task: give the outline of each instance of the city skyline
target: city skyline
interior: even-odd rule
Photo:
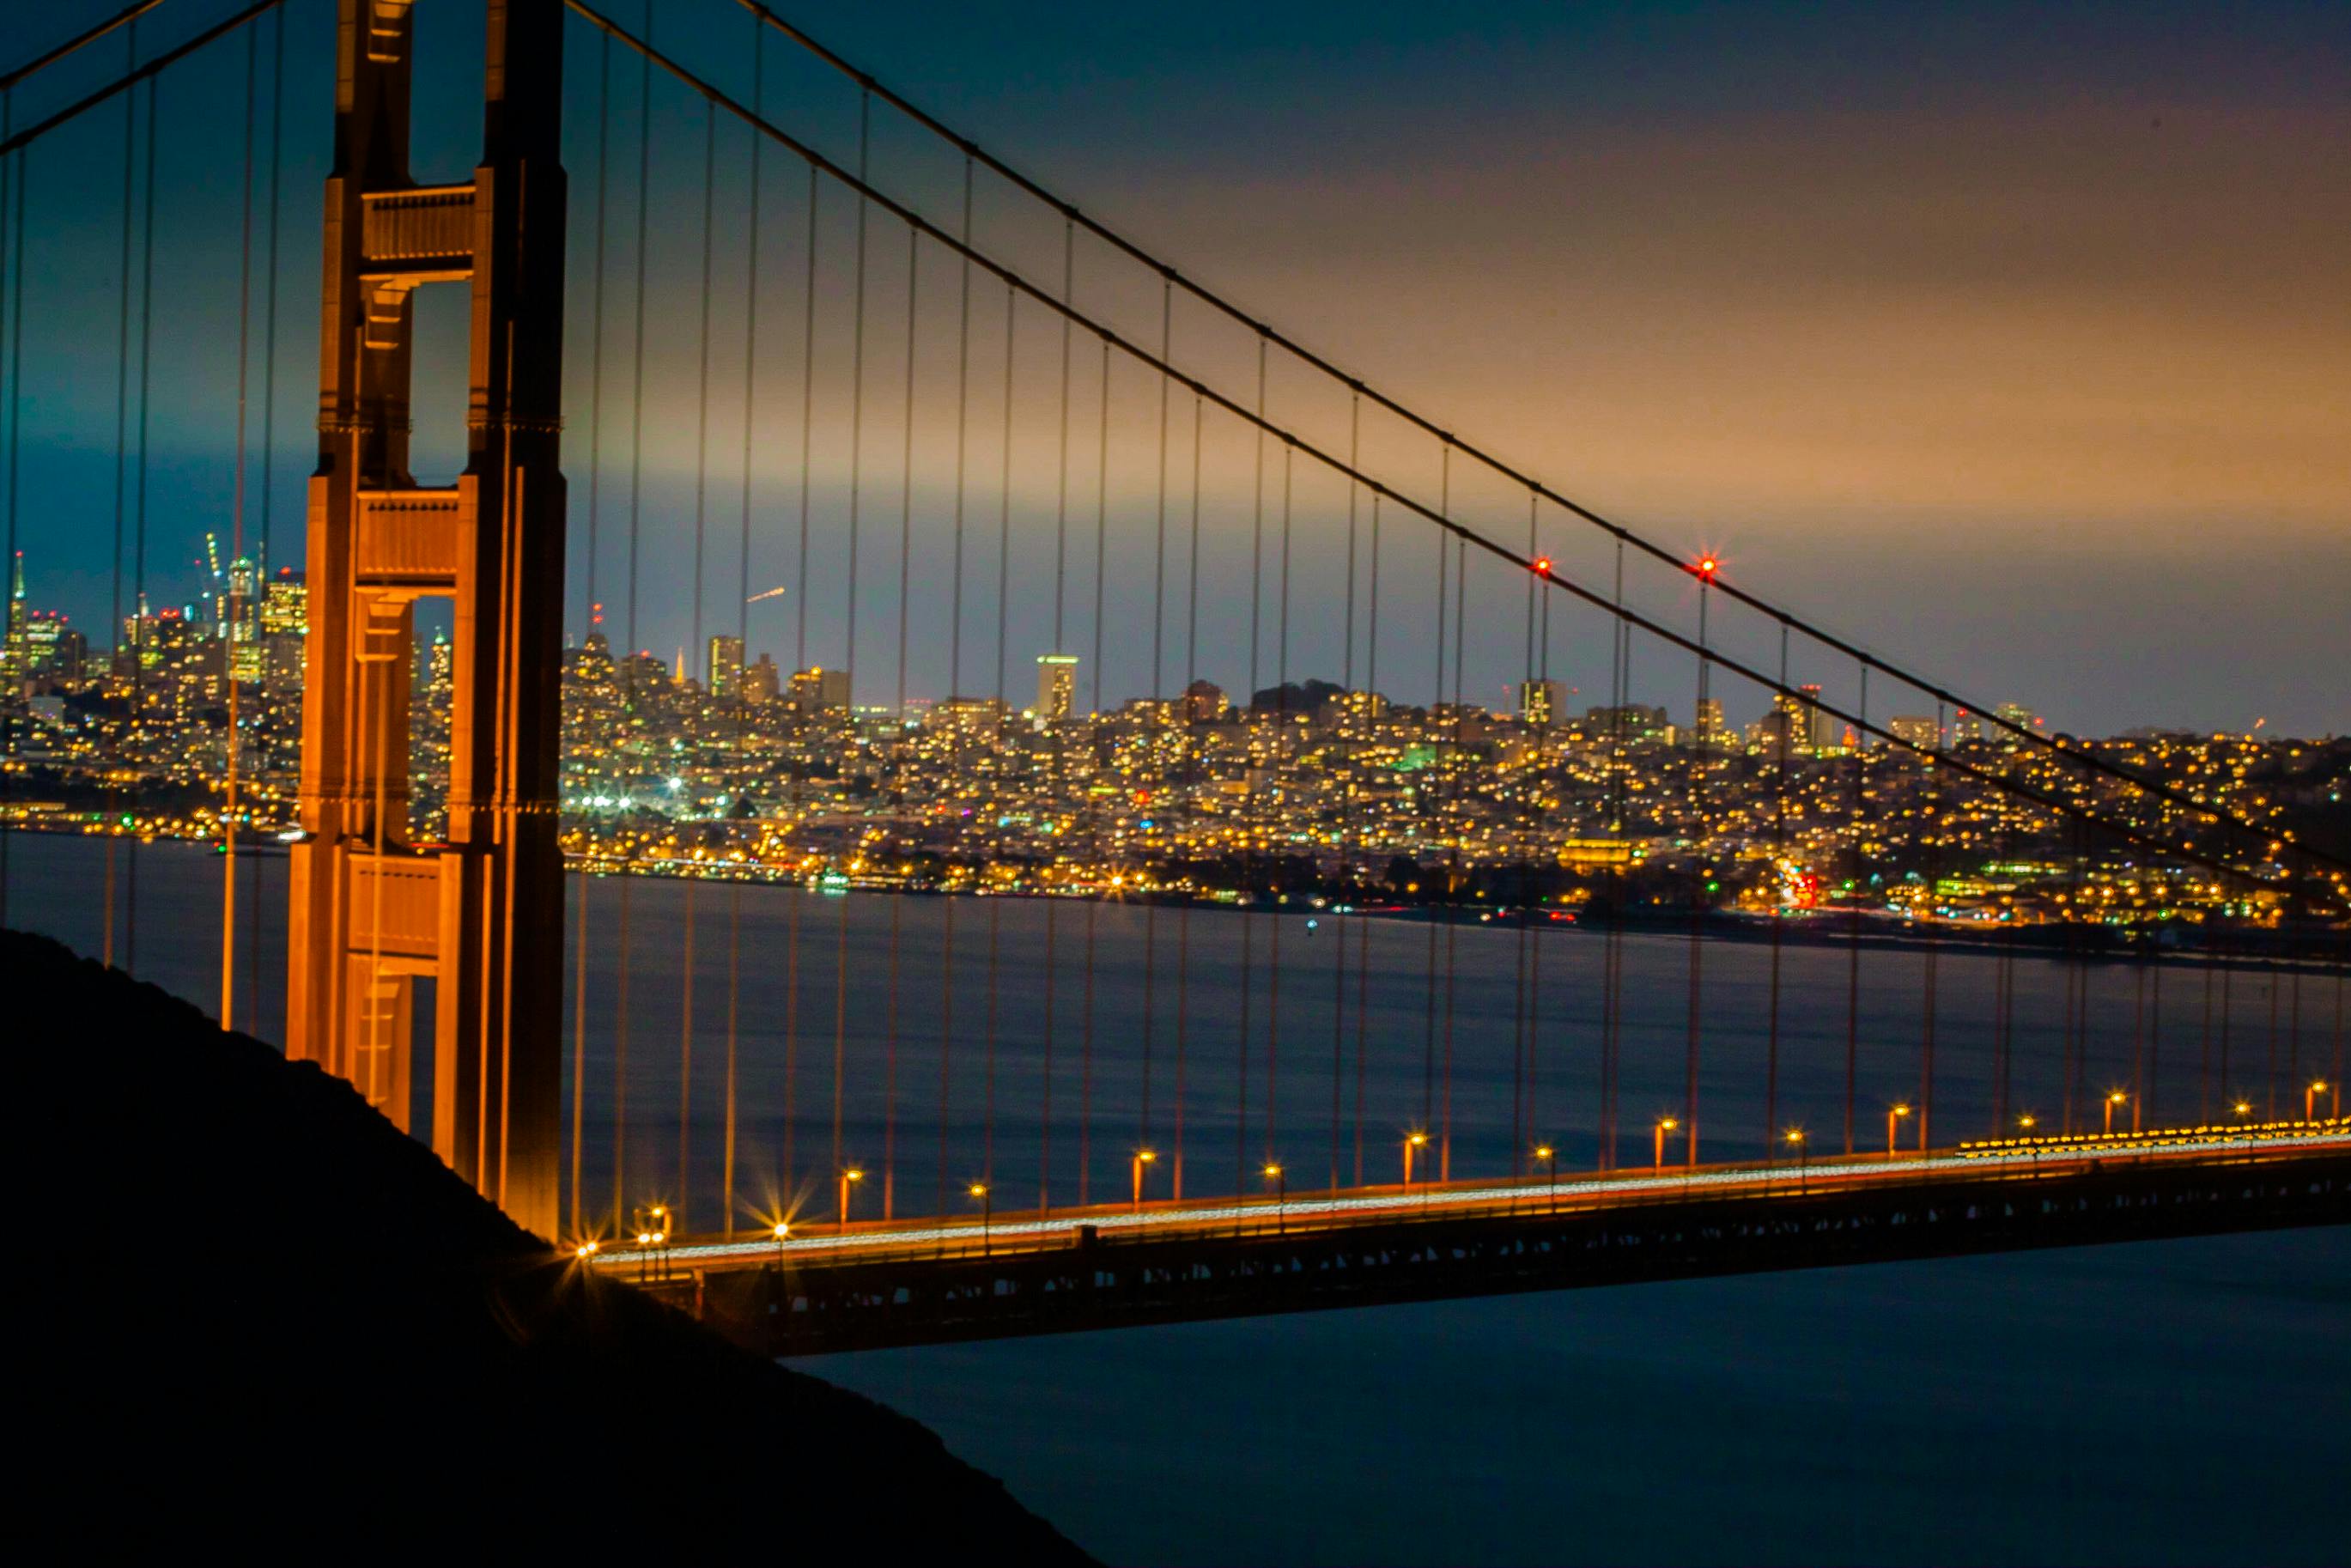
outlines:
[[[1300,55],[1296,20],[1249,55],[1224,56],[1148,24],[1071,17],[1024,32],[1016,90],[973,73],[990,20],[940,12],[890,47],[896,79],[1145,242],[1179,248],[1249,307],[1675,549],[1720,551],[1727,574],[1867,644],[1900,642],[1928,673],[2027,703],[2069,731],[2351,727],[2340,686],[2300,678],[2351,591],[2351,476],[2341,465],[2351,330],[2337,305],[2342,193],[2311,161],[2345,114],[2323,86],[2346,52],[2324,8],[2282,5],[2218,37],[2190,12],[1992,13],[1944,22],[1930,62],[1912,57],[1910,34],[1856,11],[1831,20],[1845,65],[1782,32],[1752,56],[1729,21],[1509,9],[1447,22],[1376,7],[1352,19],[1352,51]],[[74,345],[115,332],[122,283],[103,267],[27,277],[21,517],[73,519],[43,599],[89,626],[113,595],[110,549],[164,602],[201,590],[204,533],[233,531],[233,410],[187,392],[188,344],[235,327],[234,258],[201,235],[183,252],[173,304],[203,329],[160,342],[124,389],[75,369]],[[861,649],[844,644],[850,321],[821,319],[810,580],[792,580],[798,447],[785,436],[756,444],[751,580],[732,580],[740,345],[719,345],[702,635],[732,629],[726,601],[788,586],[749,612],[755,643],[810,618],[807,652],[885,681],[899,486],[893,328],[871,321]],[[627,387],[607,366],[599,446],[590,324],[575,310],[567,359],[572,626],[594,594],[650,648],[692,644],[695,334],[688,319],[653,321],[639,479]],[[281,243],[275,361],[256,319],[245,532],[298,565],[309,444],[302,396],[316,258]],[[1057,527],[1050,423],[1022,426],[1012,500],[1014,662],[1092,618],[1085,593],[1056,608],[1043,584]],[[1150,400],[1128,385],[1111,441],[1109,618],[1149,615]],[[950,476],[926,457],[910,491],[918,597],[909,684],[948,685],[936,572],[956,501]],[[97,114],[26,164],[35,204],[63,205],[97,234],[120,226],[113,186],[67,175],[120,161],[121,121]],[[162,149],[156,225],[172,236],[235,193],[233,147],[198,134]],[[1204,522],[1205,650],[1232,648],[1248,517],[1212,506]],[[761,419],[789,432],[798,410],[789,277],[763,300]],[[1684,74],[1633,73],[1572,108],[1537,92],[1545,69],[1573,57],[1639,59],[1671,41]],[[744,147],[721,137],[718,310],[739,309]],[[419,415],[443,402],[463,344],[453,312],[432,301],[419,319]],[[658,213],[647,267],[666,311],[691,297],[693,215]],[[605,247],[609,353],[627,352],[632,212],[616,196]],[[320,153],[293,141],[271,199],[287,235],[316,219]],[[427,482],[455,472],[454,419],[418,418],[415,469]],[[136,427],[151,371],[156,419],[144,467],[106,447],[121,401]],[[1405,87],[1434,134],[1410,151],[1364,106]],[[1465,171],[1456,149],[1499,114],[1516,116],[1516,152]],[[924,450],[937,448],[950,360],[931,350],[920,369]],[[700,141],[698,114],[657,92],[661,162]],[[840,155],[854,100],[810,91],[810,135]],[[993,444],[975,440],[966,509],[997,523]],[[1605,638],[1583,624],[1559,627],[1562,663],[1590,685]],[[465,167],[464,137],[429,130],[413,162],[425,177]],[[574,105],[565,157],[581,191],[593,170],[595,117]],[[1023,388],[1055,374],[1050,321],[1022,327]],[[771,257],[795,244],[794,193],[772,184],[764,222]],[[972,612],[992,609],[993,528],[969,538]],[[1490,693],[1519,678],[1508,653],[1470,647],[1469,685]],[[589,204],[573,204],[572,289],[591,286]],[[611,117],[614,154],[633,152],[633,82],[618,82]],[[878,246],[867,264],[872,299],[903,287],[904,256]],[[1317,538],[1337,538],[1345,500],[1334,491],[1301,504]],[[880,23],[845,11],[810,20],[852,49]],[[1811,218],[1799,234],[1741,193],[1767,183]],[[193,89],[235,88],[240,61],[192,61]],[[1071,116],[1107,127],[1085,150],[1040,137]],[[850,208],[830,203],[826,274],[839,277]],[[1813,352],[1822,309],[1853,316],[1843,350]],[[925,262],[925,316],[948,307],[954,270]],[[969,417],[985,431],[998,395],[993,371],[974,376]],[[677,45],[716,69],[716,36],[689,17]],[[323,111],[313,78],[294,73],[286,116]],[[1913,85],[1891,96],[1863,65],[1900,60]],[[465,70],[437,66],[418,90],[463,97]],[[626,591],[629,491],[642,536],[635,594]],[[885,139],[878,168],[938,194]],[[1040,275],[1052,266],[1016,227],[996,235]],[[1277,104],[1249,85],[1277,61],[1292,80]],[[1147,333],[1141,300],[1108,294],[1097,304]],[[324,19],[296,11],[287,49],[318,44]],[[1084,451],[1068,467],[1079,503],[1098,487]],[[1605,570],[1561,547],[1562,572],[1597,583]],[[1392,661],[1419,660],[1419,632],[1394,626]],[[1471,497],[1468,515],[1508,536],[1507,517]],[[2062,69],[2077,90],[2053,104],[2039,84]],[[1096,663],[1107,693],[1149,683]],[[1468,270],[1479,289],[1420,287]]]

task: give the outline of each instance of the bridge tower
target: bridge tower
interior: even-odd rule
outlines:
[[[558,459],[566,179],[559,159],[561,0],[487,0],[485,154],[469,184],[419,187],[409,175],[413,0],[339,0],[335,163],[326,188],[319,459],[308,505],[308,624],[299,821],[290,873],[287,1051],[348,1079],[400,1126],[409,1123],[416,982],[432,979],[432,1145],[444,1160],[528,1228],[552,1239],[559,1224],[562,892],[556,819],[565,487]],[[468,463],[454,486],[420,487],[408,470],[413,290],[445,282],[470,286]],[[454,683],[446,844],[414,843],[408,826],[409,689],[414,663],[413,603],[429,595],[454,600]]]

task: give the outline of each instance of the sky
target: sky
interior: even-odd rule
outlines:
[[[917,103],[1258,317],[1524,471],[1677,552],[1717,551],[1728,579],[1974,696],[2022,702],[2063,727],[2351,729],[2351,16],[2315,5],[1589,5],[1067,7],[867,4],[790,6],[794,20]],[[1003,289],[982,280],[969,312],[960,642],[953,585],[960,270],[939,246],[918,246],[910,383],[905,231],[871,221],[860,331],[853,206],[836,187],[820,193],[808,580],[798,582],[806,173],[782,152],[762,154],[759,287],[749,287],[749,133],[725,120],[712,140],[710,331],[702,325],[703,110],[665,83],[650,99],[642,413],[636,400],[637,78],[575,22],[568,51],[566,156],[572,193],[566,379],[573,614],[661,653],[739,623],[782,661],[846,659],[854,603],[859,701],[997,690],[999,566],[1005,690],[1025,697],[1029,660],[1058,641],[1086,656],[1106,703],[1200,672],[1228,684],[1371,672],[1368,507],[1359,496],[1351,573],[1345,485],[1293,458],[1291,592],[1279,593],[1279,448],[1260,514],[1253,439],[1228,415],[1204,416],[1198,593],[1190,573],[1189,394],[1173,400],[1163,549],[1155,382],[1118,365],[1103,438],[1097,348],[1071,356],[1070,459],[1061,460],[1061,329],[1041,306],[1016,312],[1008,417]],[[112,105],[35,148],[30,164],[16,516],[36,601],[101,625],[113,599],[118,393],[127,452],[137,451],[141,256],[134,243],[123,378],[123,120]],[[203,532],[233,532],[245,44],[234,39],[170,72],[161,91],[144,572],[158,598],[199,592]],[[326,162],[328,5],[293,0],[287,19],[275,353],[265,355],[268,189],[256,176],[244,528],[297,562],[315,350],[318,188]],[[421,5],[417,176],[462,179],[477,146],[478,3]],[[1385,521],[1379,682],[1412,701],[1432,690],[1441,601],[1426,528]],[[1364,466],[1523,549],[1525,499],[1374,418],[1362,427]],[[462,296],[420,306],[417,477],[444,482],[462,460]],[[1464,689],[1491,702],[1526,671],[1524,574],[1480,565],[1462,588]],[[778,44],[758,57],[767,112],[833,157],[858,159],[856,93]],[[655,39],[731,91],[750,96],[752,22],[727,0],[658,0]],[[874,183],[955,227],[957,162],[877,109],[865,149]],[[979,182],[973,241],[1053,290],[1061,263],[1060,225]],[[1073,302],[1144,342],[1159,334],[1157,288],[1081,246]],[[1255,392],[1248,342],[1179,307],[1172,357],[1246,405]],[[1347,400],[1276,365],[1266,407],[1274,423],[1343,450]],[[1612,674],[1598,616],[1555,603],[1550,670],[1602,701]],[[1635,651],[1632,695],[1687,714],[1696,661],[1646,643]],[[1599,538],[1545,509],[1538,549],[1605,593],[1613,566]],[[1627,600],[1692,633],[1698,607],[1687,579],[1635,570]],[[1714,604],[1709,643],[1770,668],[1777,633]],[[112,40],[15,104],[17,124],[121,60]],[[234,8],[224,0],[170,0],[145,47]],[[1798,644],[1791,673],[1855,697],[1850,666]],[[138,464],[124,463],[125,573],[138,578]],[[1101,493],[1103,601],[1093,614],[1095,496]],[[1717,674],[1737,721],[1762,695]],[[59,33],[108,0],[44,16]]]

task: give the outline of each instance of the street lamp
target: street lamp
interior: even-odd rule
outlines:
[[[2251,1102],[2243,1100],[2238,1100],[2232,1106],[2233,1113],[2241,1120],[2250,1116],[2252,1109]]]
[[[1897,1123],[1911,1114],[1911,1107],[1906,1103],[1897,1103],[1888,1109],[1886,1123],[1886,1153],[1889,1159],[1896,1154]]]
[[[2112,1136],[2114,1117],[2116,1107],[2127,1101],[2130,1096],[2125,1092],[2118,1089],[2111,1091],[2105,1099],[2105,1113],[2104,1131],[2106,1135]]]
[[[1546,1163],[1547,1169],[1549,1208],[1552,1213],[1556,1214],[1557,1186],[1557,1151],[1555,1146],[1546,1144],[1538,1146],[1534,1151],[1537,1157]]]
[[[778,1269],[782,1268],[785,1259],[785,1244],[789,1237],[789,1222],[780,1220],[772,1228],[772,1234],[777,1245]]]
[[[1277,1163],[1268,1163],[1263,1168],[1262,1175],[1275,1182],[1277,1189],[1277,1231],[1280,1233],[1285,1229],[1286,1198],[1286,1168]]]
[[[838,1208],[839,1222],[844,1232],[850,1219],[851,1199],[853,1185],[864,1179],[865,1173],[860,1168],[844,1168],[840,1174]]]
[[[1139,1213],[1142,1201],[1145,1167],[1156,1161],[1155,1152],[1149,1149],[1142,1149],[1135,1152],[1132,1160],[1132,1178],[1134,1208]]]
[[[2330,1084],[2323,1080],[2314,1080],[2305,1088],[2305,1123],[2314,1120],[2315,1097],[2318,1093],[2330,1092]],[[2339,1084],[2332,1086],[2333,1101],[2332,1115],[2339,1117]]]
[[[989,1234],[992,1214],[990,1189],[985,1183],[974,1183],[967,1189],[969,1196],[980,1199],[982,1209],[982,1225],[983,1258],[989,1254]]]
[[[592,1258],[599,1249],[599,1242],[591,1238],[580,1242],[575,1248],[574,1252],[575,1260],[584,1263]]]
[[[1801,1128],[1789,1128],[1784,1134],[1786,1141],[1792,1146],[1799,1159],[1800,1177],[1800,1194],[1805,1190],[1808,1177],[1807,1146],[1805,1132]]]
[[[1425,1131],[1413,1131],[1407,1134],[1403,1143],[1403,1186],[1408,1190],[1412,1183],[1415,1153],[1426,1145],[1429,1138]]]
[[[1655,1126],[1655,1167],[1661,1171],[1662,1167],[1664,1145],[1667,1134],[1679,1128],[1678,1120],[1670,1116],[1659,1118]]]

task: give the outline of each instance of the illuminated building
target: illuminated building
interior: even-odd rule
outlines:
[[[712,696],[731,696],[737,694],[743,670],[744,644],[740,636],[715,635],[708,639],[705,667],[705,687]]]
[[[1038,656],[1037,698],[1033,711],[1036,718],[1055,722],[1068,718],[1073,710],[1075,685],[1079,660],[1074,654],[1047,653]]]
[[[795,673],[789,679],[789,696],[794,705],[805,710],[845,709],[850,706],[851,673],[848,669],[817,666]]]
[[[1518,712],[1520,718],[1531,725],[1548,726],[1557,721],[1562,715],[1566,687],[1564,682],[1550,679],[1533,679],[1521,684],[1519,689]]]
[[[1934,717],[1915,716],[1896,716],[1887,721],[1886,729],[1894,739],[1925,749],[1939,748],[1942,739],[1940,724]]]

